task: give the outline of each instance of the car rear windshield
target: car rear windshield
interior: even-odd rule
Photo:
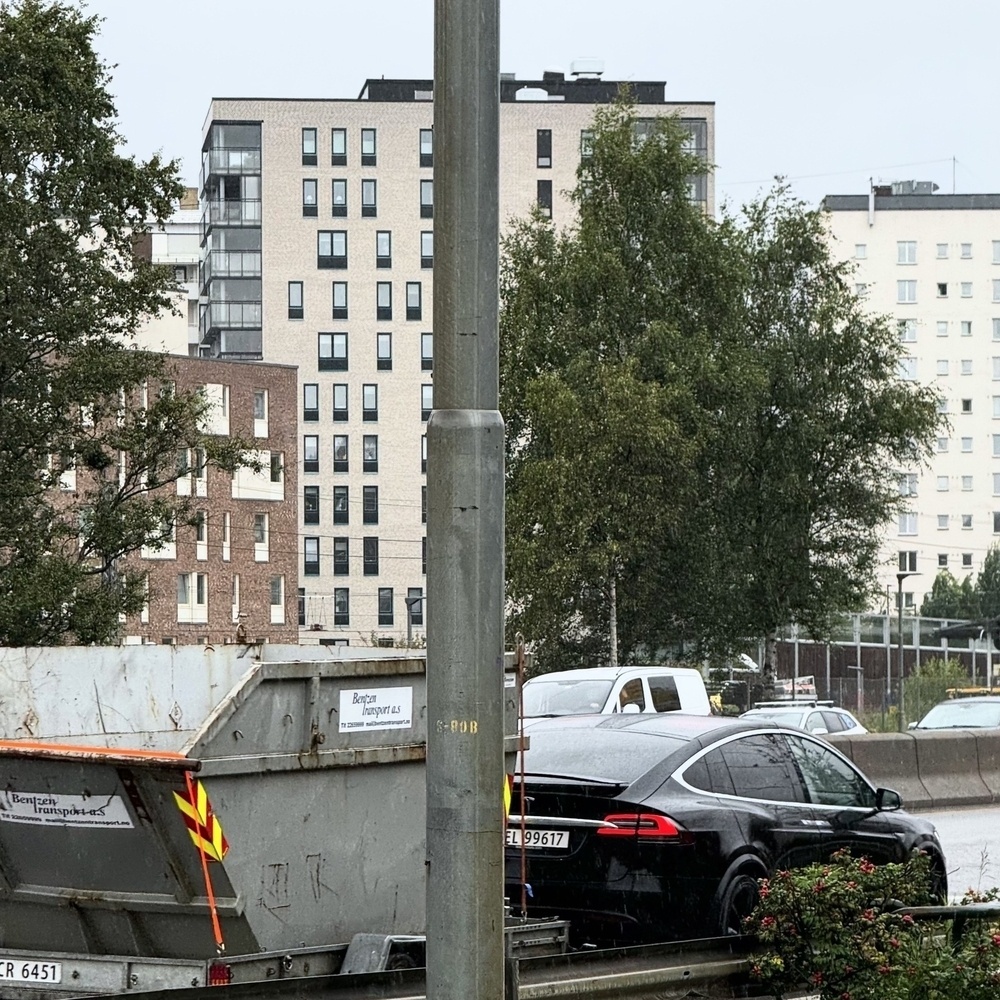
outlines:
[[[524,713],[525,717],[573,715],[599,713],[607,701],[613,682],[609,680],[586,680],[582,679],[550,680],[539,678],[525,685],[523,689]]]
[[[1000,727],[1000,703],[954,701],[937,705],[929,711],[919,724],[919,728],[987,728]]]
[[[543,774],[590,778],[602,781],[630,784],[669,755],[685,745],[687,741],[675,737],[650,735],[619,728],[610,729],[536,730],[530,730],[530,747],[525,756],[525,770],[530,774]]]

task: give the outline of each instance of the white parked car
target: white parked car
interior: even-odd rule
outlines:
[[[589,714],[682,712],[699,715],[711,715],[710,703],[701,673],[697,669],[663,666],[628,666],[615,668],[587,668],[542,674],[526,682],[523,690],[524,718]]]
[[[749,720],[759,720],[763,722],[774,722],[797,727],[817,735],[840,733],[855,735],[867,734],[867,730],[848,710],[815,701],[800,702],[786,704],[772,703],[756,707],[742,714],[741,718]]]

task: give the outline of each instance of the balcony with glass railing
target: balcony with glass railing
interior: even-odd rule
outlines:
[[[207,339],[223,330],[262,329],[262,303],[258,301],[243,301],[241,302],[213,302],[203,307],[200,319],[200,331],[202,339]]]
[[[211,250],[201,264],[201,287],[203,288],[214,278],[259,278],[261,274],[261,251],[237,251]]]
[[[261,223],[261,200],[231,199],[233,200],[212,200],[205,203],[202,219],[202,239],[206,236],[210,229],[215,226],[238,227],[258,227]]]
[[[240,148],[216,147],[204,151],[202,155],[201,186],[203,190],[207,178],[212,175],[246,175],[259,174],[261,170],[261,150],[257,148]]]

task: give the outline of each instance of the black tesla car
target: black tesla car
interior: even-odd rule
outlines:
[[[903,861],[914,849],[929,853],[936,897],[947,899],[946,870],[941,846],[932,823],[903,812],[897,792],[874,788],[849,760],[818,737],[778,724],[710,717],[624,714],[543,719],[529,725],[530,748],[525,755],[525,819],[512,815],[507,828],[506,891],[516,909],[522,897],[522,844],[528,915],[557,915],[571,921],[577,943],[612,945],[737,933],[757,900],[757,879],[782,869],[824,860],[841,847],[876,862]],[[519,771],[515,778],[512,813],[520,812]]]

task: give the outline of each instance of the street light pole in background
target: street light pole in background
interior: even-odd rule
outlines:
[[[902,732],[905,728],[904,660],[903,621],[903,596],[902,585],[904,580],[919,573],[915,571],[901,571],[896,574],[897,582],[898,643],[898,673],[900,686],[898,704],[898,729]]]
[[[435,0],[434,87],[434,408],[427,425],[428,556],[426,833],[427,837],[427,1000],[502,1000],[504,994],[503,823],[504,427],[499,411],[498,262],[499,215],[499,0]]]

